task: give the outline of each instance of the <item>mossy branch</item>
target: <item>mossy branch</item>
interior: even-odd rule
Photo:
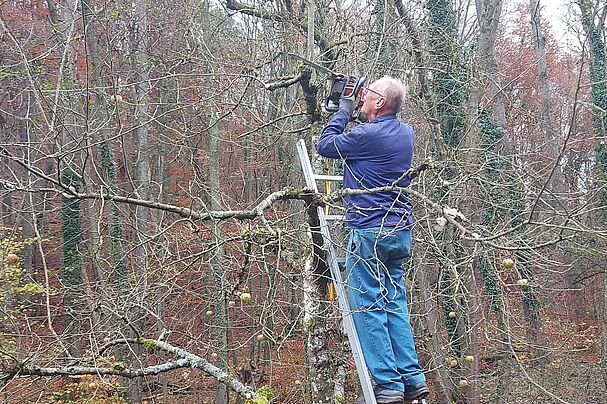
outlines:
[[[112,375],[130,378],[161,374],[179,368],[195,368],[213,377],[244,398],[252,401],[260,397],[264,397],[265,391],[258,393],[238,380],[228,373],[210,363],[203,358],[191,352],[173,345],[165,341],[146,338],[135,338],[133,339],[119,339],[109,342],[100,349],[101,353],[110,346],[122,344],[134,344],[141,345],[148,349],[161,350],[176,356],[176,360],[156,365],[138,368],[131,368],[124,362],[116,362],[108,366],[75,366],[70,365],[42,366],[25,361],[15,363],[10,367],[5,366],[0,372],[0,379],[5,380],[24,375],[53,377],[58,376],[97,375]],[[99,363],[90,359],[82,358],[83,363]]]

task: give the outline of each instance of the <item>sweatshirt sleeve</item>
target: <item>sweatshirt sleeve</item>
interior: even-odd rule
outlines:
[[[346,126],[350,119],[350,115],[347,110],[340,109],[334,115],[329,122],[324,128],[317,143],[316,148],[319,155],[330,158],[337,159],[348,159],[350,160],[360,158],[365,154],[367,138],[365,135],[364,125],[358,125],[348,132],[344,132]]]

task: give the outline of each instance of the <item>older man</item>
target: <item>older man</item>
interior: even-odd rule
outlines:
[[[346,223],[350,231],[346,268],[350,303],[367,366],[376,384],[374,391],[378,404],[402,403],[426,397],[429,392],[416,352],[410,325],[402,265],[411,252],[412,205],[404,192],[395,190],[345,197]],[[414,134],[412,127],[399,121],[395,115],[402,109],[405,93],[402,82],[385,75],[364,90],[361,111],[368,119],[368,123],[358,125],[345,133],[345,129],[356,107],[353,101],[341,99],[338,110],[324,129],[317,144],[317,151],[322,156],[344,160],[344,188],[357,189],[369,189],[388,185],[409,186],[409,179],[403,175],[410,169],[413,154]],[[364,403],[364,398],[360,398],[356,403]]]

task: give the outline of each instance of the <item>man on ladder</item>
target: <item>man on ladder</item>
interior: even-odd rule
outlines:
[[[402,265],[411,252],[412,205],[404,192],[394,191],[349,196],[344,199],[346,225],[350,230],[346,263],[348,295],[356,329],[368,369],[376,384],[374,392],[378,404],[394,404],[424,399],[429,392],[416,352],[410,325]],[[402,109],[405,93],[402,83],[386,75],[363,90],[361,111],[368,119],[368,123],[359,125],[346,133],[345,129],[358,102],[351,98],[341,98],[338,110],[323,130],[317,145],[317,152],[322,156],[344,160],[344,188],[357,189],[368,189],[390,185],[408,186],[410,181],[406,174],[411,167],[414,141],[413,128],[397,119],[396,114]],[[364,398],[360,398],[356,403],[364,403]]]

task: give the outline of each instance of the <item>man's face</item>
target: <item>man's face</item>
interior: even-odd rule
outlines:
[[[382,108],[385,103],[385,98],[382,93],[381,89],[375,81],[374,83],[364,89],[362,100],[363,104],[360,111],[371,120],[375,117],[378,111]]]

